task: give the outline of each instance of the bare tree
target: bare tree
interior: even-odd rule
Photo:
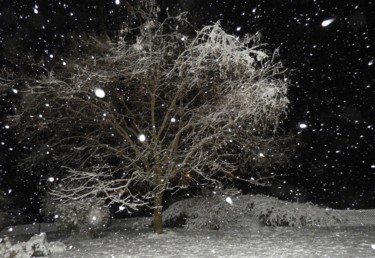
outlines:
[[[195,182],[218,184],[224,180],[245,180],[253,184],[263,185],[268,183],[268,176],[243,174],[238,167],[246,163],[267,167],[284,159],[288,156],[280,152],[276,130],[286,116],[288,103],[287,93],[288,87],[281,64],[261,50],[258,34],[241,39],[224,32],[218,23],[203,28],[194,35],[185,35],[182,28],[187,26],[186,21],[181,17],[167,19],[164,23],[149,22],[142,26],[141,33],[135,42],[119,41],[106,45],[106,52],[88,52],[67,62],[65,67],[35,80],[29,80],[23,95],[22,113],[9,119],[21,126],[26,142],[36,139],[39,143],[30,159],[51,157],[67,169],[67,174],[56,186],[52,194],[62,200],[74,200],[94,197],[105,198],[110,204],[119,203],[122,207],[135,209],[141,205],[151,205],[154,210],[154,232],[162,233],[162,218],[163,192],[167,189],[177,189]]]

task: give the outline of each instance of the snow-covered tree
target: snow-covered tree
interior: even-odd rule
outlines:
[[[134,209],[142,205],[150,205],[154,210],[154,232],[162,233],[163,192],[167,189],[176,189],[198,183],[219,184],[224,180],[243,180],[253,184],[264,185],[273,175],[253,174],[242,168],[252,166],[269,167],[273,164],[283,162],[289,158],[282,146],[286,138],[277,134],[278,128],[287,114],[288,100],[287,96],[288,84],[281,64],[275,60],[275,54],[268,55],[261,47],[259,34],[239,38],[225,33],[219,23],[207,26],[196,32],[190,29],[185,19],[181,16],[176,18],[169,18],[161,24],[151,21],[141,26],[141,33],[132,41],[125,37],[111,43],[103,43],[90,38],[85,39],[88,47],[77,56],[65,60],[66,65],[39,78],[27,81],[19,114],[8,119],[18,124],[25,143],[33,141],[37,143],[29,160],[39,159],[50,160],[64,167],[67,172],[61,180],[50,178],[57,183],[53,193],[55,197],[64,200],[76,200],[86,198],[104,198],[108,204],[121,204],[120,209]]]

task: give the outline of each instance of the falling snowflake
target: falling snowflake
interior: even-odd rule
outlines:
[[[328,19],[324,20],[321,24],[322,27],[327,27],[328,26],[336,20],[333,18]]]
[[[98,87],[94,89],[94,91],[95,95],[99,98],[103,98],[105,97],[105,93],[104,90]]]
[[[233,205],[233,203],[231,197],[228,197],[224,200],[231,205]]]
[[[304,129],[308,127],[307,124],[304,123],[300,123],[299,126],[301,129]]]
[[[139,141],[144,142],[146,140],[146,136],[144,134],[140,134],[138,137],[138,139]]]
[[[37,14],[38,14],[39,10],[38,12],[38,5],[35,5],[33,9],[34,13]]]

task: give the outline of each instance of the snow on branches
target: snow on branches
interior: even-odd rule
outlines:
[[[46,76],[28,82],[29,91],[25,91],[21,122],[30,129],[22,132],[26,139],[38,141],[36,146],[49,146],[58,164],[71,168],[61,173],[62,182],[56,182],[55,196],[61,199],[101,198],[110,203],[119,203],[128,208],[135,208],[140,204],[148,204],[155,209],[155,217],[161,214],[163,192],[167,189],[178,189],[192,184],[197,185],[203,182],[217,185],[229,180],[243,179],[253,184],[263,185],[268,183],[270,176],[252,175],[247,170],[244,175],[239,172],[241,166],[266,158],[268,162],[258,163],[266,166],[286,160],[289,155],[282,155],[289,147],[280,145],[276,131],[287,112],[288,102],[287,94],[288,82],[282,78],[284,73],[281,64],[262,50],[258,34],[240,39],[224,32],[219,23],[204,27],[193,35],[186,32],[189,25],[182,15],[177,18],[169,18],[159,25],[156,21],[142,27],[137,39],[133,41],[122,39],[116,43],[107,43],[107,50],[102,45],[98,53],[94,41],[87,40],[88,49],[79,57],[66,62],[73,64]],[[157,221],[161,226],[161,216]],[[39,156],[43,151],[35,152]]]

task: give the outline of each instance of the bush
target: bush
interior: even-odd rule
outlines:
[[[0,231],[4,228],[8,226],[9,225],[8,214],[5,212],[4,211],[0,211]]]
[[[196,197],[174,203],[164,212],[164,223],[168,226],[183,226],[190,229],[197,229],[202,228],[217,229],[222,228],[229,224],[234,223],[236,219],[236,214],[238,211],[237,207],[232,207],[221,198],[221,196],[212,196],[210,197]]]
[[[238,225],[240,221],[247,224],[249,226],[259,226],[259,221],[254,221],[253,218],[248,211],[235,201],[238,197],[239,191],[234,189],[228,189],[216,194],[209,194],[205,196],[199,196],[173,203],[164,213],[163,221],[166,226],[181,226],[190,229],[196,229],[207,228],[211,229],[232,228]],[[246,223],[242,218],[247,218]]]
[[[340,216],[331,210],[323,209],[308,203],[306,204],[292,203],[279,200],[277,198],[260,195],[241,195],[234,197],[229,196],[224,193],[205,197],[195,197],[172,204],[164,213],[164,222],[166,226],[181,226],[191,229],[197,229],[208,228],[212,229],[229,228],[245,228],[254,227],[258,229],[260,225],[273,226],[291,226],[295,227],[304,226],[330,226],[340,224],[342,220]]]
[[[29,241],[16,244],[12,245],[8,238],[0,238],[0,257],[7,258],[26,258],[46,256],[50,255],[51,253],[62,252],[66,250],[66,248],[64,244],[60,242],[53,242],[49,243],[46,241],[46,237],[44,233],[37,235],[32,236]]]
[[[295,227],[306,226],[332,226],[340,224],[342,220],[341,216],[336,212],[330,209],[324,209],[310,203],[305,203],[305,204],[282,201],[273,197],[268,197],[260,195],[252,196],[250,202],[247,202],[247,208],[251,210],[251,214],[267,226],[291,226]]]
[[[103,200],[95,198],[88,200],[84,199],[62,203],[58,203],[52,208],[47,208],[48,213],[52,213],[57,227],[61,230],[70,233],[72,232],[77,233],[91,237],[97,237],[100,232],[104,229],[109,226],[111,219],[109,209],[105,204]]]

